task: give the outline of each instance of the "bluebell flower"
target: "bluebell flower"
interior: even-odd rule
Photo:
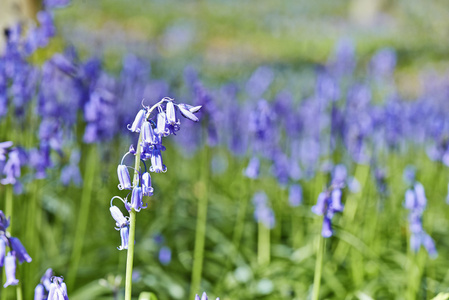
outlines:
[[[198,294],[196,294],[195,299],[196,300],[208,300],[208,296],[207,296],[206,292],[203,292],[202,297],[201,295],[201,299]],[[219,300],[218,296],[216,299],[217,300]]]
[[[131,181],[129,173],[126,165],[120,164],[119,166],[118,164],[117,170],[118,178],[120,183],[119,183],[118,187],[120,190],[127,189],[131,189]]]
[[[427,202],[423,185],[420,183],[415,181],[413,187],[407,190],[405,194],[405,198],[404,207],[409,210],[410,210],[408,218],[409,222],[409,226],[411,234],[410,239],[410,247],[414,252],[418,252],[421,245],[426,249],[430,257],[434,258],[438,255],[433,239],[427,234],[423,228],[422,223],[422,218]]]
[[[159,252],[159,261],[164,265],[168,265],[171,261],[171,249],[168,247],[165,246],[161,248]]]
[[[142,208],[144,209],[148,206],[143,206],[142,198],[143,196],[142,192],[142,188],[139,186],[135,186],[132,191],[131,202],[131,206],[135,211],[139,212]]]
[[[10,237],[9,240],[13,252],[21,264],[22,263],[25,261],[29,263],[33,260],[31,258],[28,254],[25,248],[22,244],[19,239],[14,237]]]
[[[16,272],[16,258],[10,251],[5,258],[5,262],[4,262],[6,277],[6,282],[4,285],[5,288],[10,285],[17,285],[19,281],[15,276]]]
[[[47,300],[68,300],[67,289],[66,285],[63,281],[63,277],[56,277],[56,276],[52,278],[52,280],[49,293]]]
[[[129,241],[129,226],[124,226],[120,228],[121,245],[116,249],[121,250],[128,249]]]
[[[34,291],[34,300],[45,300],[46,298],[46,294],[44,286],[40,283],[36,286],[36,287]]]
[[[260,162],[258,157],[254,156],[250,159],[250,160],[248,165],[244,172],[245,176],[252,179],[257,179],[259,175],[260,166]]]
[[[71,154],[70,159],[70,163],[64,167],[62,168],[60,178],[62,184],[66,186],[71,182],[77,186],[80,186],[82,182],[82,179],[79,167],[80,154],[79,150],[74,150]]]
[[[146,172],[142,175],[142,192],[144,196],[152,196],[153,194],[153,188],[151,185],[151,178],[150,173]]]
[[[3,212],[3,211],[0,210],[0,231],[1,231],[5,232],[6,230],[9,226],[10,222],[10,218],[7,218]]]
[[[254,98],[258,98],[262,96],[262,95],[268,88],[271,84],[274,78],[274,74],[271,68],[266,66],[262,66],[257,68],[251,76],[247,82],[245,87],[246,91],[250,96]]]
[[[0,181],[3,185],[9,184],[15,184],[17,180],[18,176],[19,178],[21,174],[20,166],[21,168],[21,161],[18,149],[14,148],[9,152],[7,161],[6,162],[3,168],[3,173],[7,176]]]
[[[128,219],[125,218],[123,214],[117,206],[111,206],[110,209],[111,215],[116,222],[116,226],[119,228],[129,225],[129,223]]]
[[[193,114],[196,112],[198,112],[201,107],[202,106],[198,106],[194,107],[186,104],[178,104],[177,106],[184,117],[189,119],[195,122],[197,122],[200,120]]]
[[[290,186],[289,191],[289,196],[288,198],[290,206],[294,207],[299,206],[302,202],[302,189],[301,185],[297,184],[294,184]]]
[[[252,200],[255,207],[254,216],[256,221],[261,223],[265,225],[268,229],[270,229],[274,228],[275,224],[275,216],[273,211],[268,205],[268,198],[266,194],[264,192],[260,191],[260,192],[255,193]]]
[[[167,169],[165,165],[163,164],[161,152],[159,149],[156,148],[151,151],[151,164],[150,171],[155,173],[166,172]]]
[[[60,8],[66,7],[66,6],[70,4],[71,0],[44,0],[44,4],[45,8],[49,9]]]
[[[141,109],[137,114],[131,126],[128,123],[128,129],[133,132],[140,132],[142,124],[143,124],[145,117],[146,111],[145,109]]]
[[[158,138],[154,132],[154,131],[150,123],[151,122],[145,121],[142,126],[142,141],[147,144],[157,144],[157,142],[161,139],[158,139]]]
[[[323,215],[322,236],[326,238],[331,237],[333,233],[332,230],[331,220],[336,212],[342,212],[344,208],[343,204],[341,203],[341,199],[342,193],[340,187],[331,185],[328,189],[319,194],[316,205],[312,206],[312,212],[318,215]]]

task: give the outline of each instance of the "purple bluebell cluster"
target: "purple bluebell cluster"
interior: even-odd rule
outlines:
[[[195,300],[208,300],[208,296],[207,296],[206,292],[202,292],[204,293],[202,295],[200,299],[200,296],[197,294],[196,293]],[[218,296],[216,299],[217,300],[219,300]]]
[[[123,163],[128,155],[137,155],[135,148],[131,145],[128,152],[124,155],[120,163],[117,168],[117,173],[119,181],[118,189],[123,190],[131,190],[131,198],[128,202],[128,196],[124,198],[115,195],[111,200],[110,212],[116,223],[116,230],[120,231],[121,243],[119,250],[128,249],[129,239],[129,217],[124,215],[117,206],[112,205],[112,201],[116,198],[121,200],[129,213],[132,210],[139,212],[147,207],[143,202],[143,196],[153,196],[153,189],[151,182],[151,177],[150,172],[156,173],[167,172],[167,167],[163,164],[162,153],[166,149],[162,144],[162,138],[171,135],[175,135],[180,129],[180,115],[194,122],[200,121],[195,115],[201,108],[201,106],[193,106],[181,103],[179,104],[175,103],[173,99],[166,97],[151,107],[144,106],[138,112],[132,123],[128,124],[127,128],[132,132],[138,133],[140,143],[137,147],[141,160],[144,164],[145,170],[134,170],[138,175],[138,181],[132,181],[129,172],[130,167]],[[162,255],[164,262],[169,262],[172,254],[165,251]],[[147,162],[151,163],[147,169]]]
[[[332,182],[330,186],[324,191],[319,194],[316,205],[312,206],[312,212],[318,215],[323,216],[323,221],[321,235],[325,238],[330,238],[333,234],[332,225],[331,221],[335,214],[335,213],[343,211],[344,207],[341,201],[342,195],[342,190],[345,186],[346,174],[346,168],[342,165],[337,165],[334,169],[332,176]]]
[[[63,278],[55,276],[53,270],[49,267],[41,278],[40,283],[36,287],[34,291],[34,300],[68,300],[66,284],[63,282]]]
[[[425,190],[422,184],[415,179],[415,169],[407,168],[404,172],[404,178],[407,183],[409,183],[410,187],[405,194],[405,198],[404,207],[409,210],[408,221],[409,221],[410,237],[410,247],[416,254],[422,245],[425,248],[431,258],[436,258],[438,254],[434,241],[426,231],[424,230],[422,222],[423,214],[427,205],[427,199],[425,194]]]
[[[5,267],[6,281],[4,285],[5,288],[11,285],[17,285],[19,281],[16,277],[16,262],[18,259],[19,263],[27,262],[29,263],[33,260],[28,254],[25,248],[22,244],[19,239],[15,237],[11,237],[7,229],[10,224],[10,219],[5,217],[4,212],[0,210],[0,267]],[[7,248],[10,250],[7,253]]]

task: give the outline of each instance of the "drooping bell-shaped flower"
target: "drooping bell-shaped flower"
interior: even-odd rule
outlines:
[[[142,196],[143,198],[142,192],[142,188],[138,186],[137,186],[133,188],[131,199],[131,206],[135,211],[139,212],[142,208],[147,208],[145,207],[147,206],[143,207]]]
[[[189,105],[185,104],[179,104],[177,105],[182,115],[183,116],[188,119],[193,120],[191,121],[197,122],[199,121],[198,116],[197,118],[194,114],[194,112],[200,111],[198,110],[202,107],[201,106],[193,107]]]
[[[168,130],[166,130],[166,114],[162,111],[160,111],[157,116],[157,122],[156,133],[162,136],[167,136],[168,134]]]
[[[67,295],[67,289],[62,277],[53,277],[53,279],[50,288],[49,295],[47,299],[48,300],[67,300],[69,299]]]
[[[161,172],[165,172],[167,168],[166,167],[163,163],[162,158],[161,151],[158,149],[153,149],[151,152],[151,163],[150,172],[160,173]]]
[[[45,300],[45,289],[43,285],[44,284],[39,283],[36,287],[34,291],[34,300]]]
[[[144,143],[149,144],[155,144],[157,140],[153,129],[150,123],[151,122],[145,121],[142,126],[142,139]]]
[[[111,214],[113,218],[116,222],[116,226],[119,228],[126,226],[130,223],[129,222],[124,216],[120,209],[116,206],[111,206],[110,209]]]
[[[18,238],[12,237],[9,239],[13,252],[14,250],[15,255],[21,264],[22,263],[25,261],[29,263],[33,260],[32,259],[28,254],[25,248],[22,244]]]
[[[142,192],[144,196],[152,196],[153,194],[153,188],[151,185],[151,178],[150,173],[146,172],[142,175]]]
[[[121,250],[128,249],[129,239],[129,227],[127,226],[123,226],[125,227],[121,227],[120,229],[121,245],[116,249]]]
[[[140,132],[143,121],[144,121],[146,112],[145,109],[141,109],[137,114],[131,126],[129,123],[127,127],[130,131],[135,132]]]
[[[6,282],[4,285],[5,289],[8,286],[13,285],[17,285],[19,281],[15,276],[16,272],[16,258],[10,251],[5,258],[4,266],[5,264]]]
[[[121,190],[126,189],[131,189],[131,182],[129,173],[126,165],[119,164],[117,170],[118,178],[120,183],[117,187]]]
[[[167,123],[171,125],[174,125],[178,123],[177,119],[176,121],[176,116],[175,109],[174,105],[172,101],[168,101],[166,107],[166,113]]]

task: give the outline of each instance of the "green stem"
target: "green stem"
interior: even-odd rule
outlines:
[[[135,239],[136,217],[136,211],[131,207],[129,222],[129,242],[128,246],[126,267],[125,284],[125,300],[131,300],[132,290],[132,276],[134,255]],[[133,179],[133,186],[137,186],[139,183],[139,174],[141,159],[141,151],[142,135],[142,131],[140,131],[138,141],[136,146],[135,163]],[[164,97],[163,99],[151,107],[146,114],[146,119],[149,118],[153,110],[157,108],[160,104],[166,101]]]
[[[5,200],[5,215],[7,218],[9,217],[13,218],[13,186],[9,184],[5,186],[6,191]],[[10,222],[9,228],[9,232],[12,233],[13,222]]]
[[[92,197],[93,185],[97,156],[96,146],[92,145],[89,151],[86,163],[84,178],[84,186],[81,197],[81,203],[79,211],[77,227],[74,242],[74,246],[71,257],[71,266],[68,275],[68,283],[69,289],[73,290],[78,270],[84,242],[88,221],[89,223],[89,217],[90,205]]]
[[[4,213],[7,218],[10,217],[12,218],[13,208],[13,186],[11,185],[6,185],[5,188],[6,192],[5,197],[5,209]],[[1,300],[6,300],[8,299],[9,289],[6,288],[2,290],[1,296]],[[10,222],[9,230],[11,234],[12,228],[12,226],[13,222]],[[3,270],[3,278],[6,278],[5,271]],[[2,269],[6,269],[4,268],[3,268]]]
[[[16,287],[16,299],[19,300],[23,300],[22,290],[22,286],[20,280],[18,284]]]
[[[324,251],[325,247],[324,248],[325,242],[324,238],[320,235],[319,238],[318,250],[317,255],[316,261],[314,278],[313,287],[312,300],[318,300],[319,298],[319,294],[321,278],[323,262]]]
[[[136,217],[136,211],[132,207],[130,214],[129,223],[130,221],[129,230],[129,242],[128,246],[126,266],[125,287],[125,300],[131,300],[132,294],[132,276],[134,255],[135,239]],[[140,145],[142,141],[142,132],[140,132],[139,137],[136,148],[135,163],[133,181],[133,186],[137,186],[139,183],[139,175],[141,156],[141,147]]]
[[[194,258],[193,263],[191,284],[190,293],[190,299],[194,299],[196,294],[200,287],[201,277],[202,273],[204,249],[206,232],[207,215],[208,197],[208,189],[207,191],[208,183],[207,181],[209,176],[209,147],[206,146],[204,156],[203,154],[202,168],[202,178],[198,186],[198,197],[197,220],[195,237]]]
[[[32,182],[33,186],[33,190],[28,208],[28,222],[26,236],[26,240],[28,243],[27,248],[29,248],[29,253],[38,253],[39,245],[40,224],[38,224],[36,220],[41,218],[36,216],[42,214],[42,210],[39,206],[40,192],[39,193],[40,180],[36,179]],[[39,264],[39,256],[33,256],[33,263],[24,265],[24,271],[28,282],[33,282],[33,277],[37,272],[37,267]],[[31,298],[31,289],[25,286],[25,295],[27,295],[27,298]]]
[[[243,233],[245,223],[245,219],[249,198],[252,192],[252,180],[248,180],[248,178],[242,175],[241,175],[239,191],[240,196],[240,203],[238,211],[237,220],[235,226],[233,237],[233,244],[236,250],[239,250],[240,243]]]
[[[270,229],[266,227],[266,225],[262,222],[258,222],[258,262],[260,266],[269,264],[270,260]]]

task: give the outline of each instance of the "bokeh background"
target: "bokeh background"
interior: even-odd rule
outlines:
[[[24,67],[9,76],[6,57],[0,65],[7,79],[1,86],[7,108],[2,110],[0,121],[0,141],[11,141],[23,150],[21,189],[15,187],[11,234],[20,238],[34,261],[19,268],[24,299],[30,299],[44,271],[51,267],[67,281],[70,299],[122,299],[126,252],[116,250],[120,240],[108,208],[113,195],[127,196],[117,189],[116,165],[137,137],[127,130],[144,98],[147,106],[167,95],[182,103],[204,105],[199,124],[183,120],[178,135],[167,138],[164,159],[168,173],[153,175],[154,196],[145,200],[150,206],[137,215],[134,297],[151,291],[158,299],[189,299],[205,290],[212,299],[307,299],[311,296],[322,218],[311,211],[320,192],[332,182],[336,166],[343,163],[348,176],[360,185],[343,191],[344,212],[334,217],[334,236],[327,239],[320,295],[322,299],[432,299],[439,293],[449,291],[447,225],[449,219],[447,153],[449,94],[449,6],[445,0],[420,1],[344,0],[326,1],[218,1],[75,0],[51,11],[56,31],[46,45],[10,64]],[[422,217],[424,230],[434,239],[438,256],[429,255],[423,247],[415,254],[410,248],[410,232],[404,194],[418,180],[426,189],[428,205]],[[33,22],[42,23],[35,15],[46,3],[7,0],[0,5],[0,26],[11,28],[16,21],[22,22],[24,37]],[[253,121],[266,113],[276,133],[261,128],[271,140],[263,140],[264,149],[276,144],[288,158],[287,179],[276,171],[283,158],[259,150]],[[266,195],[277,225],[267,231],[253,218],[257,207],[252,196],[262,190]],[[360,84],[368,88],[372,105],[358,104],[354,110],[348,109],[351,88]],[[354,127],[371,150],[367,159],[353,153],[347,131]],[[33,84],[21,103],[14,89],[17,76]],[[261,159],[260,175],[247,177],[249,160],[256,156]],[[94,122],[86,116],[97,93],[103,101]],[[81,180],[66,181],[61,176],[67,166],[78,167]],[[6,198],[13,193],[12,185],[0,185],[0,209],[7,210]],[[302,187],[301,205],[292,203],[289,199],[294,184]],[[38,108],[58,98],[56,114],[46,115]],[[11,287],[0,290],[1,299],[15,299],[16,291]],[[44,119],[57,125],[50,135],[42,134]],[[402,177],[407,166],[413,166],[416,172],[411,183]],[[98,124],[96,137],[86,138],[86,131],[90,123]],[[237,152],[230,141],[236,136],[246,141]],[[314,134],[317,127],[319,148],[304,137]],[[48,153],[42,154],[43,140],[50,141]],[[292,175],[295,163],[302,169],[302,175]],[[64,70],[53,77],[44,77],[54,69]],[[89,75],[88,68],[98,68],[98,75]],[[335,122],[334,111],[340,112],[341,122]],[[323,148],[335,131],[335,141]],[[374,125],[363,131],[364,121]],[[268,261],[259,255],[268,251]],[[38,164],[48,158],[49,164]],[[57,61],[55,54],[65,57]],[[329,99],[320,101],[324,93]],[[329,82],[320,84],[329,75]]]

